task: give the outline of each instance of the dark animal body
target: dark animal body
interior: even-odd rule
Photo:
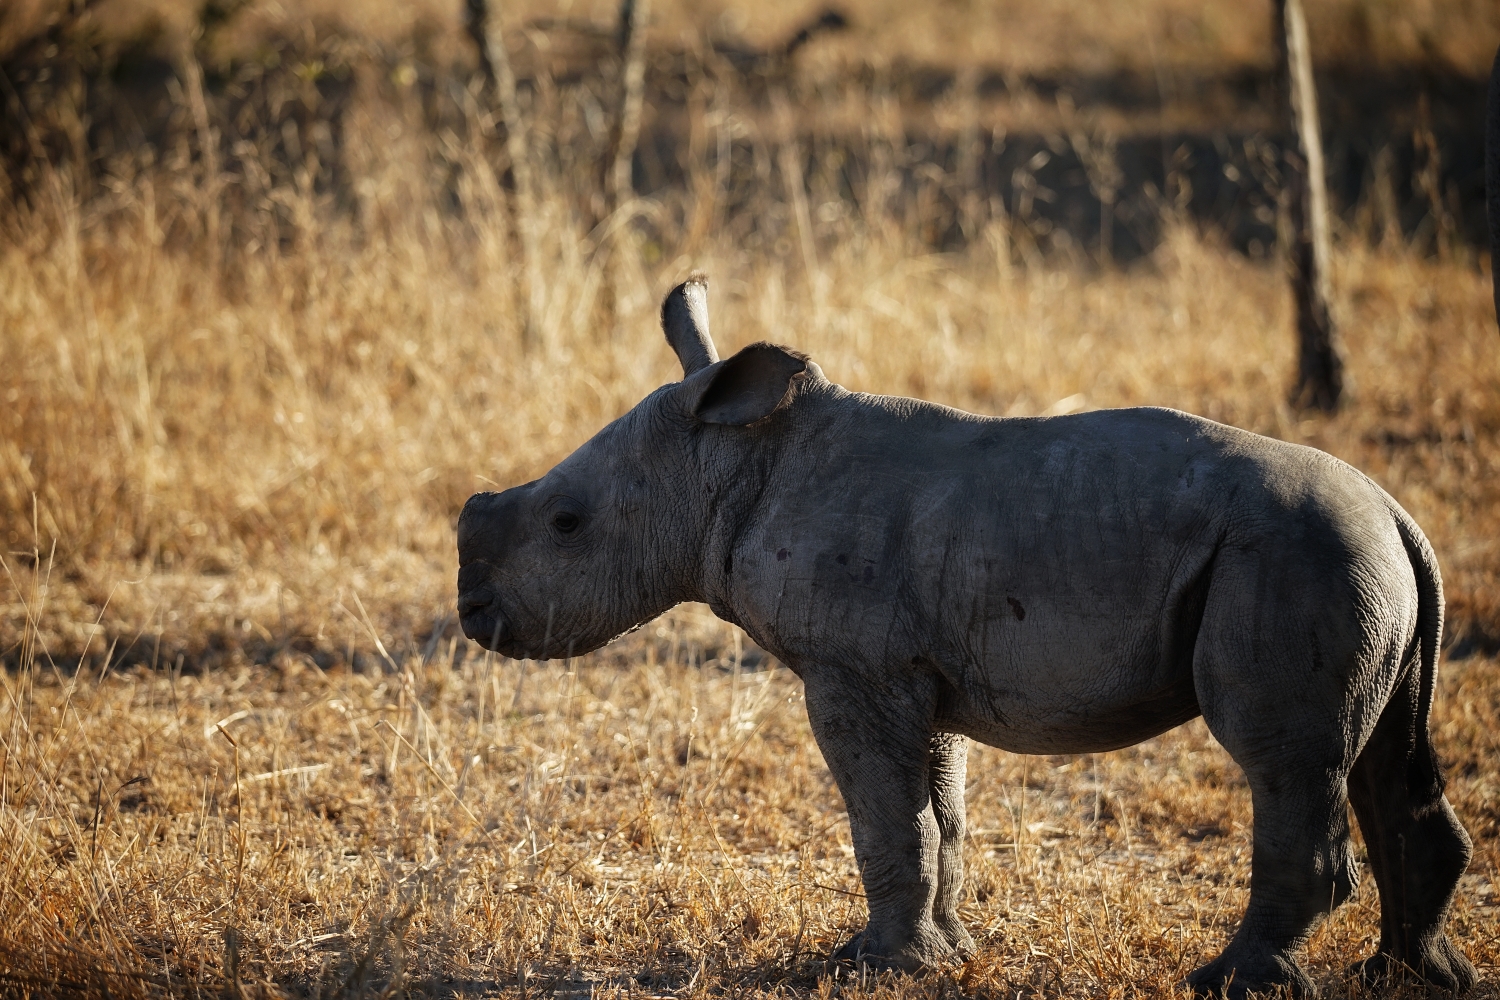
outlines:
[[[1380,949],[1359,968],[1372,981],[1405,971],[1452,990],[1470,987],[1477,976],[1442,928],[1472,846],[1446,800],[1427,729],[1444,611],[1437,563],[1420,529],[1377,484],[1333,457],[1167,409],[1144,408],[1035,419],[984,418],[918,400],[848,393],[797,352],[760,343],[720,362],[707,331],[705,284],[689,281],[667,297],[662,320],[686,377],[657,391],[535,483],[471,498],[458,522],[460,611],[466,635],[507,655],[543,658],[581,653],[685,600],[704,601],[802,676],[812,729],[846,802],[870,912],[868,925],[836,958],[912,970],[968,953],[974,942],[959,921],[967,738],[1021,753],[1082,753],[1128,746],[1200,715],[1246,774],[1254,806],[1253,886],[1246,915],[1225,952],[1189,977],[1199,992],[1312,987],[1294,957],[1319,917],[1348,897],[1358,879],[1345,816],[1351,803],[1367,842],[1383,908]]]

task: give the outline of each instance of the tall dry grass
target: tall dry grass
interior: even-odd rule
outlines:
[[[815,170],[774,197],[739,204],[718,159],[726,137],[756,135],[768,179],[793,176],[807,158],[793,131],[705,99],[685,130],[688,184],[632,203],[613,226],[593,227],[559,117],[531,123],[540,198],[519,209],[482,127],[431,134],[414,93],[358,87],[339,142],[348,186],[321,185],[316,120],[267,148],[216,161],[214,107],[200,116],[186,75],[174,145],[118,159],[96,189],[63,165],[7,216],[0,268],[0,516],[6,578],[0,624],[0,991],[13,995],[684,995],[763,994],[1163,996],[1231,933],[1248,885],[1249,803],[1242,779],[1199,722],[1115,755],[1024,759],[977,747],[971,767],[968,917],[981,953],[952,975],[856,983],[823,976],[822,957],[862,922],[858,885],[839,799],[810,740],[795,681],[700,608],[686,608],[592,657],[548,666],[483,657],[453,629],[453,518],[471,491],[533,478],[675,371],[654,319],[659,295],[694,266],[712,274],[711,317],[722,352],[764,338],[803,348],[848,388],[923,396],[985,413],[1028,414],[1147,403],[1169,405],[1331,451],[1370,473],[1416,516],[1439,551],[1460,655],[1495,650],[1500,594],[1500,368],[1485,269],[1461,246],[1430,254],[1346,231],[1335,255],[1335,309],[1345,336],[1353,399],[1336,417],[1308,417],[1285,406],[1294,352],[1285,284],[1274,263],[1249,261],[1163,202],[1161,246],[1131,267],[1079,268],[1046,251],[1024,215],[982,212],[966,250],[934,253],[930,223],[959,180],[940,171],[914,192],[901,190],[886,98],[865,94],[861,183],[837,187]],[[1478,851],[1453,918],[1456,938],[1493,980],[1500,950],[1494,894],[1500,817],[1493,767],[1500,706],[1494,660],[1472,654],[1446,665],[1434,728]],[[1369,883],[1314,936],[1309,965],[1331,993],[1353,991],[1338,970],[1374,947],[1376,899]],[[518,226],[530,227],[544,283],[529,333],[517,298]]]
[[[538,223],[545,282],[539,347],[523,347],[512,275],[516,265],[501,209],[477,203],[460,217],[423,204],[409,175],[376,172],[366,181],[374,224],[359,228],[279,190],[308,221],[283,246],[238,254],[215,274],[201,245],[164,246],[173,194],[149,173],[120,186],[105,220],[65,201],[53,218],[29,218],[1,254],[0,319],[8,362],[0,372],[4,435],[0,440],[0,520],[10,552],[59,546],[41,642],[58,655],[77,656],[96,625],[143,657],[161,635],[172,656],[275,647],[294,636],[304,652],[336,655],[361,635],[352,595],[377,609],[387,639],[425,632],[447,613],[452,587],[452,520],[471,491],[532,479],[657,385],[677,376],[654,319],[659,295],[693,265],[714,274],[712,317],[722,350],[765,338],[809,350],[834,380],[855,389],[921,396],[982,412],[1013,415],[1134,404],[1168,405],[1331,451],[1373,475],[1419,519],[1443,560],[1455,633],[1496,635],[1496,474],[1500,376],[1483,272],[1471,264],[1352,244],[1339,250],[1334,280],[1355,395],[1334,419],[1306,419],[1283,404],[1293,348],[1283,279],[1273,265],[1251,263],[1180,224],[1148,262],[1128,270],[1086,274],[1004,251],[1004,233],[964,255],[931,254],[890,221],[867,225],[846,202],[814,206],[834,234],[799,243],[794,232],[760,254],[713,242],[677,256],[644,239],[595,257],[566,216]],[[611,282],[615,322],[601,326],[600,296]],[[24,618],[12,602],[5,624],[13,646]]]

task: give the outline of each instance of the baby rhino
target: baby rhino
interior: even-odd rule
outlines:
[[[1249,907],[1227,948],[1188,977],[1198,994],[1312,990],[1294,955],[1318,919],[1349,896],[1358,878],[1346,815],[1352,802],[1380,893],[1380,948],[1356,970],[1370,981],[1406,973],[1454,991],[1472,986],[1476,970],[1444,934],[1444,922],[1472,845],[1447,801],[1428,731],[1444,609],[1438,566],[1423,532],[1380,486],[1332,456],[1163,408],[1122,409],[1048,418],[992,419],[917,400],[847,392],[798,351],[760,342],[721,362],[708,332],[705,281],[695,276],[666,297],[661,320],[685,377],[655,391],[536,482],[470,498],[458,522],[459,610],[465,635],[506,656],[544,659],[588,652],[683,601],[705,602],[802,677],[812,731],[846,802],[870,919],[835,959],[914,971],[964,955],[974,942],[960,921],[967,738],[1028,755],[1090,753],[1128,746],[1200,716],[1246,774],[1255,816]]]

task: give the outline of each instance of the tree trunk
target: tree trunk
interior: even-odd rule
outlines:
[[[650,0],[622,0],[619,17],[618,40],[621,64],[620,101],[616,122],[611,135],[609,171],[605,186],[608,197],[608,212],[613,212],[634,196],[632,172],[633,159],[638,140],[643,100],[644,80],[644,31],[649,14]]]
[[[1495,273],[1500,262],[1500,51],[1497,51],[1489,86],[1485,137],[1486,149],[1486,178],[1488,219],[1490,234],[1492,282],[1498,322],[1500,322],[1500,281]]]
[[[481,67],[497,99],[514,188],[513,219],[522,264],[517,273],[517,300],[521,315],[523,348],[536,347],[541,340],[539,324],[542,311],[539,295],[542,287],[539,275],[534,225],[535,207],[525,128],[520,112],[514,74],[510,65],[497,12],[492,10],[489,0],[466,0],[467,28],[479,51]]]
[[[619,228],[628,220],[616,217],[616,213],[634,198],[633,161],[638,141],[643,101],[645,60],[645,31],[651,0],[621,0],[617,34],[619,64],[618,105],[610,131],[608,148],[601,164],[599,204],[603,207],[596,221],[604,278],[600,289],[598,305],[601,326],[612,335],[618,324],[620,302],[626,275],[618,241],[630,235]]]
[[[1329,309],[1328,269],[1330,256],[1325,173],[1316,95],[1305,19],[1300,0],[1275,0],[1273,34],[1278,48],[1279,78],[1285,82],[1286,94],[1281,106],[1290,108],[1294,136],[1284,157],[1283,207],[1291,235],[1289,261],[1299,343],[1298,379],[1291,399],[1295,405],[1329,411],[1337,409],[1343,392],[1343,370],[1337,335]]]

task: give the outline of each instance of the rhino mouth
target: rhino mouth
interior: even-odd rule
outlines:
[[[575,655],[575,643],[553,636],[541,641],[528,642],[516,634],[515,626],[506,616],[493,595],[482,589],[461,594],[458,602],[459,620],[463,634],[486,649],[513,659],[537,659],[542,660]]]
[[[517,622],[507,616],[489,580],[462,589],[457,600],[457,608],[461,630],[466,637],[486,649],[513,659],[533,659],[542,660],[580,656],[598,649],[619,637],[635,631],[645,623],[638,623],[618,634],[606,633],[602,636],[573,636],[552,634],[550,626],[544,638],[537,640],[534,631],[530,640],[518,633]]]
[[[460,594],[458,601],[459,620],[464,635],[486,649],[509,654],[509,647],[513,646],[513,633],[494,596],[485,589],[475,589]]]

